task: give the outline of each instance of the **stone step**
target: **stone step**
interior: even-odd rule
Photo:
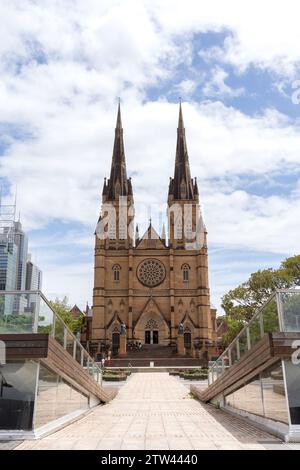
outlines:
[[[177,357],[169,358],[142,358],[140,359],[129,357],[125,358],[117,358],[111,360],[109,366],[116,367],[127,367],[131,365],[133,367],[150,367],[150,362],[154,362],[154,367],[180,367],[189,366],[198,367],[202,366],[203,367],[207,365],[203,360],[194,358]]]
[[[173,348],[168,346],[154,345],[143,345],[141,349],[139,350],[132,350],[128,349],[127,351],[127,355],[128,357],[137,358],[162,358],[175,356],[176,352]]]

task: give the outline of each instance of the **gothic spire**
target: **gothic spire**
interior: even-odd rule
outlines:
[[[103,193],[107,198],[108,200],[112,200],[117,199],[121,196],[126,196],[132,194],[131,182],[127,178],[125,155],[124,147],[123,134],[121,115],[120,103],[119,101],[118,108],[117,119],[116,123],[114,143],[110,176],[109,180],[104,185],[103,189]]]
[[[186,140],[182,109],[181,103],[180,101],[179,112],[179,116],[177,132],[177,138],[176,155],[174,177],[170,182],[169,195],[173,195],[174,199],[177,200],[183,199],[187,200],[194,199],[194,186],[191,177],[188,154]]]
[[[161,238],[164,242],[166,239],[166,232],[165,225],[163,222],[161,237]]]
[[[138,243],[140,238],[139,233],[139,228],[137,223],[136,227],[135,234],[136,245]]]

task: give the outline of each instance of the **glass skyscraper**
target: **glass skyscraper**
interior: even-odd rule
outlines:
[[[27,237],[23,230],[20,221],[15,221],[9,226],[1,228],[0,237],[0,291],[27,290],[37,290],[41,289],[42,273],[40,269],[32,263],[28,251],[28,242]],[[31,301],[30,296],[15,296],[15,300],[11,297],[7,297],[10,301],[14,300],[11,305],[0,305],[0,311],[9,311],[18,314],[27,311],[31,308]]]
[[[15,290],[17,287],[17,255],[18,249],[14,242],[14,238],[13,229],[7,226],[0,234],[0,290]]]

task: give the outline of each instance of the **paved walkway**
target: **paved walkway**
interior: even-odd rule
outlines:
[[[204,405],[189,396],[189,390],[180,381],[166,373],[137,373],[130,377],[129,381],[120,390],[118,395],[111,403],[96,408],[83,418],[59,431],[38,441],[25,441],[17,449],[95,449],[116,450],[127,449],[131,450],[142,449],[162,450],[223,449],[264,449],[271,445],[281,447],[281,442],[275,437],[262,431],[238,418],[233,417],[208,405]]]

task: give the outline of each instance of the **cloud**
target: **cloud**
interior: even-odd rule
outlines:
[[[296,183],[290,183],[283,194],[272,194],[271,182],[278,173],[294,174],[299,163],[300,133],[297,121],[271,107],[251,116],[218,101],[195,102],[195,92],[204,75],[204,70],[191,65],[194,52],[205,59],[211,78],[204,88],[208,98],[234,97],[243,93],[240,88],[232,89],[224,64],[230,64],[241,74],[250,65],[275,72],[285,84],[296,74],[300,59],[297,2],[289,1],[272,3],[272,12],[267,3],[212,0],[203,7],[198,1],[137,1],[59,0],[55,1],[3,0],[0,5],[0,117],[3,154],[0,159],[0,176],[8,180],[12,188],[18,185],[19,203],[25,228],[37,233],[34,243],[38,246],[45,280],[51,292],[57,291],[63,285],[75,297],[78,289],[80,268],[85,279],[88,264],[92,273],[92,254],[75,266],[68,258],[63,270],[58,256],[63,250],[70,258],[85,251],[99,214],[103,178],[109,174],[116,114],[116,97],[121,96],[128,173],[132,175],[136,204],[142,205],[137,220],[148,219],[145,204],[166,202],[168,179],[173,174],[178,106],[166,101],[163,90],[178,90],[184,97],[184,114],[192,172],[198,178],[202,203],[211,243],[232,250],[236,248],[271,251],[275,253],[292,253],[300,250],[296,223],[300,197]],[[225,32],[225,41],[219,44],[194,43],[195,35],[210,32]],[[263,195],[249,190],[250,181],[260,181],[270,191]],[[83,238],[65,228],[57,233],[57,224],[73,224],[84,233]],[[156,102],[149,94],[150,87],[163,88]],[[68,241],[69,250],[58,243],[61,238]],[[47,259],[50,242],[56,248]],[[86,296],[90,286],[86,283],[81,295]],[[275,83],[281,83],[276,76]]]
[[[182,81],[176,86],[176,90],[177,90],[182,94],[186,97],[192,95],[193,93],[196,89],[198,85],[197,81],[188,79]]]
[[[272,2],[261,2],[257,0],[242,2],[235,0],[212,0],[204,6],[196,0],[188,0],[184,2],[169,0],[162,2],[156,0],[151,2],[151,10],[159,24],[166,34],[181,34],[213,31],[217,32],[228,31],[223,46],[217,48],[213,44],[210,59],[219,59],[234,66],[241,72],[245,70],[251,64],[263,69],[269,69],[281,75],[293,76],[297,71],[300,61],[298,16],[299,6],[297,0],[292,0]]]
[[[49,218],[69,220],[88,224],[96,220],[102,181],[109,173],[116,113],[115,105],[108,110],[101,102],[89,104],[75,98],[72,106],[61,104],[54,115],[42,112],[34,136],[25,140],[16,140],[2,159],[2,173],[15,185],[22,196],[21,209],[30,226],[46,223]],[[190,156],[193,174],[198,175],[200,180],[247,174],[254,176],[277,171],[285,165],[296,166],[299,162],[300,135],[298,127],[277,111],[270,109],[260,116],[250,117],[233,108],[227,107],[219,102],[199,104],[193,103],[184,103],[184,112]],[[149,202],[149,189],[153,186],[152,203],[166,199],[166,190],[169,176],[173,174],[178,106],[167,102],[150,102],[143,104],[129,99],[123,107],[123,120],[128,172],[133,175],[133,187],[140,195],[139,203]],[[150,182],[148,176],[153,167],[160,170]],[[38,112],[32,103],[32,113]]]
[[[225,70],[218,66],[213,69],[211,74],[212,76],[210,80],[206,82],[203,88],[203,92],[204,96],[211,97],[227,97],[225,96],[233,97],[237,97],[245,93],[244,88],[237,88],[235,89],[227,85],[225,82],[229,75]]]

